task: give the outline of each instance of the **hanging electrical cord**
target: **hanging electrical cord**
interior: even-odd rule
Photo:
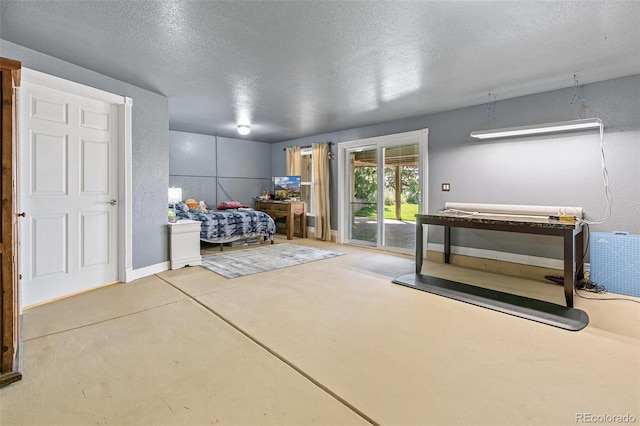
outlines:
[[[605,211],[603,218],[593,221],[585,220],[587,219],[577,218],[577,221],[583,224],[591,225],[596,224],[600,224],[610,218],[612,213],[612,193],[609,186],[609,174],[607,169],[606,162],[604,147],[604,127],[602,124],[600,127],[600,143],[601,165],[602,175],[604,187],[604,193],[607,205]]]
[[[577,218],[578,222],[586,227],[586,232],[587,238],[578,269],[583,267],[589,245],[590,232],[589,227],[590,224],[601,224],[610,218],[612,213],[612,193],[609,184],[609,174],[606,164],[606,160],[604,148],[604,126],[600,125],[599,133],[600,141],[600,145],[601,167],[606,205],[604,216],[600,220],[591,221],[581,218]],[[606,288],[602,285],[592,282],[588,277],[580,280],[574,285],[574,293],[580,298],[592,300],[625,300],[638,303],[640,302],[632,299],[622,298],[591,298],[582,296],[578,291],[579,290],[597,293],[606,293]],[[574,92],[569,105],[572,107],[578,102],[582,102],[584,107],[585,99],[579,95],[578,75],[574,73]],[[582,118],[579,113],[577,119]]]
[[[573,74],[574,84],[574,93],[569,105],[572,107],[577,103],[575,102],[585,102],[585,99],[578,95],[578,78],[577,74]],[[582,117],[577,117],[580,118]]]
[[[604,215],[600,220],[591,221],[581,218],[577,218],[577,221],[583,224],[600,224],[610,218],[612,206],[612,193],[609,186],[609,174],[607,169],[604,148],[604,126],[602,123],[599,128],[600,146],[601,166],[605,197],[606,201],[606,207]],[[579,94],[579,84],[578,73],[573,73],[573,95],[568,106],[572,107],[581,102],[584,109],[585,98]],[[582,110],[577,115],[577,119],[582,119]]]
[[[497,96],[497,95],[493,94],[493,104],[492,101],[492,95],[490,91],[488,94],[486,110],[487,112],[487,122],[486,127],[487,129],[491,128],[491,121],[495,119],[495,100]]]
[[[581,290],[585,291],[585,289],[576,289],[575,294],[579,297],[583,299],[591,300],[612,301],[627,301],[636,303],[640,303],[640,301],[632,299],[620,297],[611,298],[609,297],[604,298],[596,297],[586,297],[581,295],[577,290]]]

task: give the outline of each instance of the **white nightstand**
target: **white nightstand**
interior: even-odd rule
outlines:
[[[188,265],[193,266],[202,265],[202,259],[200,253],[200,238],[201,222],[187,219],[168,224],[169,228],[170,248],[170,269],[178,269]]]

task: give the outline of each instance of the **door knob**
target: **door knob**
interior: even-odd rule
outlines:
[[[106,203],[106,204],[110,204],[112,206],[116,204],[117,202],[117,200],[113,199],[107,202]]]
[[[22,217],[26,217],[26,213],[24,212],[20,212],[22,213],[18,213],[17,216]]]

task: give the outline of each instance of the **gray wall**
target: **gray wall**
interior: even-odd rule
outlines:
[[[585,208],[587,219],[596,220],[603,217],[606,205],[602,177],[598,131],[590,131],[551,136],[480,142],[469,137],[470,131],[569,120],[580,115],[584,118],[600,117],[605,125],[604,147],[613,200],[612,217],[601,225],[591,225],[591,231],[625,231],[640,235],[640,75],[636,75],[587,85],[580,87],[579,94],[586,102],[570,106],[575,88],[569,88],[491,103],[491,113],[487,114],[487,104],[354,129],[324,134],[272,144],[272,171],[276,175],[285,171],[284,147],[328,140],[337,143],[376,136],[429,128],[429,211],[442,209],[446,201],[507,204],[553,205],[581,206]],[[561,240],[554,238],[468,230],[456,230],[452,243],[456,245],[554,258],[562,258]],[[337,173],[336,154],[332,163],[333,185],[332,219],[336,218]],[[434,226],[429,229],[429,242],[442,243],[442,230]],[[451,192],[442,192],[440,186],[444,182],[451,182]],[[337,221],[332,221],[332,228],[336,229]]]
[[[217,173],[216,162],[216,145],[215,136],[202,135],[184,132],[169,131],[169,185],[182,188],[183,200],[191,198],[204,201],[209,205],[215,205],[216,199],[216,179]]]
[[[602,118],[605,124],[605,151],[614,203],[611,218],[603,224],[591,226],[592,231],[626,231],[640,235],[640,86],[640,75],[582,86],[580,94],[586,101],[577,108],[569,105],[574,93],[572,88],[496,102],[492,106],[494,111],[488,121],[486,104],[477,106],[272,144],[219,137],[213,151],[206,145],[216,138],[172,131],[170,146],[168,127],[168,101],[165,97],[0,39],[0,56],[19,60],[26,67],[128,97],[133,98],[133,268],[141,268],[168,260],[166,216],[167,190],[169,183],[169,151],[177,163],[172,168],[172,184],[185,182],[176,179],[198,177],[190,187],[211,204],[231,199],[248,204],[253,202],[252,197],[271,187],[271,176],[285,174],[284,147],[322,141],[342,142],[429,127],[429,207],[431,211],[441,209],[447,201],[515,204],[570,205],[585,207],[589,220],[602,218],[605,207],[599,151],[599,139],[593,131],[541,138],[533,137],[502,141],[478,142],[469,137],[470,131],[477,130],[574,119],[578,115]],[[454,234],[453,243],[458,245],[550,257],[561,257],[560,242],[550,244],[548,238],[466,230]],[[337,154],[332,161],[332,228],[336,230]],[[206,154],[181,158],[180,138],[185,138],[195,147],[204,148]],[[432,226],[428,235],[431,242],[442,242],[441,231]],[[451,182],[451,192],[443,193],[440,189],[441,182]],[[211,193],[211,178],[217,179],[215,193]],[[216,196],[212,203],[207,197]]]
[[[204,201],[211,208],[223,201],[238,201],[253,207],[254,197],[271,188],[271,148],[269,144],[258,142],[175,131],[169,131],[170,172],[169,185],[183,188],[183,199],[192,198]]]
[[[38,52],[0,39],[0,56],[18,60],[25,67],[133,99],[132,118],[132,160],[133,164],[132,177],[133,205],[132,240],[132,265],[135,269],[160,263],[168,260],[167,215],[168,159],[168,99],[161,95],[154,93]]]

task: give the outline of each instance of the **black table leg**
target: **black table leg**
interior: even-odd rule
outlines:
[[[575,241],[576,271],[576,277],[578,281],[584,278],[584,243],[584,228],[581,228],[579,232],[575,236]]]
[[[444,226],[444,259],[445,263],[450,263],[450,239],[451,227],[449,226]]]
[[[575,263],[574,240],[574,235],[572,230],[569,230],[564,233],[563,241],[564,239],[564,290],[567,307],[573,307],[573,295],[575,280]]]
[[[424,254],[423,251],[423,224],[420,219],[416,218],[416,239],[415,244],[416,244],[415,267],[416,265],[415,273],[420,274],[422,269],[423,259]]]

